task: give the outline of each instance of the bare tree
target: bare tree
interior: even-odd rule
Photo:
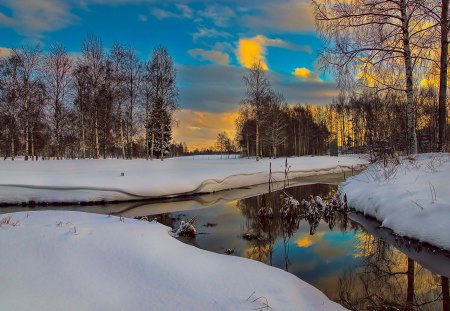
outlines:
[[[406,96],[407,125],[409,148],[409,153],[417,153],[416,120],[414,98],[414,79],[413,74],[416,66],[428,58],[429,49],[428,34],[434,26],[425,24],[428,17],[419,10],[422,0],[326,0],[324,1],[314,1],[315,15],[319,31],[323,38],[332,42],[329,48],[325,49],[321,58],[324,65],[330,66],[337,71],[339,84],[343,87],[356,76],[355,71],[362,71],[362,76],[371,81],[374,87],[402,91]],[[398,76],[393,75],[393,69],[398,68],[401,62],[403,67]]]
[[[17,85],[18,87],[17,98],[20,104],[22,124],[23,134],[23,141],[25,146],[24,151],[25,160],[29,160],[30,150],[30,146],[31,116],[35,107],[32,106],[33,102],[31,100],[39,89],[40,77],[41,53],[40,48],[37,46],[30,49],[25,48],[18,50],[13,50],[14,61],[18,63],[17,72]]]
[[[285,131],[287,127],[286,112],[287,104],[284,97],[281,93],[277,93],[271,92],[269,95],[269,108],[267,112],[268,114],[266,118],[267,120],[269,132],[268,139],[272,150],[271,154],[273,158],[277,158],[278,154],[278,147],[286,141],[287,137]]]
[[[262,65],[261,62],[256,62],[249,70],[248,75],[244,76],[243,80],[246,87],[246,97],[243,102],[244,104],[248,104],[252,111],[252,113],[256,122],[256,135],[255,139],[256,151],[256,161],[259,161],[261,154],[260,146],[261,142],[260,132],[264,113],[268,105],[268,96],[271,89],[270,84]]]
[[[89,93],[84,97],[89,100],[88,107],[92,110],[94,141],[95,158],[99,158],[100,153],[99,136],[99,110],[98,103],[100,87],[104,66],[104,55],[103,46],[101,40],[91,35],[83,42],[82,52],[83,54],[80,65],[85,67],[85,77],[88,81],[89,88],[85,90]]]
[[[125,146],[124,123],[124,103],[126,96],[124,89],[124,61],[126,54],[126,49],[122,45],[115,43],[112,48],[110,52],[109,59],[112,65],[113,92],[114,92],[113,98],[114,104],[117,110],[116,115],[119,120],[119,143],[121,151],[122,157],[124,160],[126,157]]]
[[[50,53],[45,58],[44,65],[44,69],[47,91],[50,113],[50,117],[52,128],[53,137],[55,144],[55,152],[58,160],[62,158],[61,147],[62,133],[66,115],[66,108],[68,96],[71,89],[72,77],[72,62],[64,47],[60,44],[54,44],[51,48]]]

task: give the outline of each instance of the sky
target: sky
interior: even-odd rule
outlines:
[[[321,72],[317,62],[318,54],[324,44],[315,30],[310,0],[227,0],[219,1],[93,0],[0,0],[0,56],[8,53],[8,49],[39,44],[45,52],[54,42],[62,43],[71,54],[76,55],[80,53],[82,43],[90,33],[101,39],[105,48],[109,48],[116,42],[124,44],[135,49],[142,60],[149,59],[154,48],[161,45],[165,46],[174,60],[176,68],[180,110],[176,113],[178,127],[174,128],[174,140],[185,141],[190,149],[212,147],[219,132],[226,131],[230,136],[234,136],[234,122],[240,102],[245,96],[245,88],[241,79],[255,61],[260,61],[267,72],[274,89],[283,94],[289,103],[321,105],[326,104],[337,94],[336,85],[332,78]]]

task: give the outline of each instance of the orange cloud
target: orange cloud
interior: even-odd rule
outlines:
[[[294,70],[293,74],[302,80],[310,82],[322,82],[322,81],[317,75],[317,74],[308,69],[303,67],[299,67]]]
[[[298,45],[279,39],[274,39],[268,38],[262,35],[258,35],[250,38],[244,38],[240,39],[238,43],[237,54],[238,59],[241,65],[247,68],[251,68],[254,64],[260,62],[263,69],[268,71],[268,67],[266,59],[267,51],[267,47],[269,46],[285,48],[296,51],[301,51],[311,53],[311,48],[308,46],[304,46]]]
[[[246,39],[240,39],[238,45],[238,60],[243,66],[247,68],[251,68],[254,64],[259,62],[264,70],[268,70],[268,68],[265,57],[266,53],[266,46],[264,43],[264,36],[259,35],[255,37]]]
[[[195,111],[186,109],[182,109],[176,113],[175,117],[179,122],[179,126],[174,128],[173,135],[174,140],[178,142],[182,141],[186,142],[190,150],[197,149],[207,148],[215,145],[218,133],[225,131],[230,138],[234,139],[235,135],[235,121],[238,115],[238,112],[224,112],[220,113],[204,112]]]
[[[11,55],[12,54],[12,50],[8,48],[6,48],[0,47],[0,58],[5,58]]]

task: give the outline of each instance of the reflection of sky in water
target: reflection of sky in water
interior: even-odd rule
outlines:
[[[335,286],[338,276],[342,274],[345,269],[351,269],[359,263],[359,259],[354,256],[354,247],[359,242],[353,231],[341,232],[337,226],[331,231],[326,223],[321,221],[314,235],[309,235],[309,224],[302,219],[299,228],[287,242],[289,263],[288,264],[288,271],[298,276],[305,281],[317,287],[323,291],[328,291]],[[215,252],[223,253],[225,249],[234,248],[236,256],[248,257],[258,251],[255,241],[243,240],[242,235],[247,232],[250,220],[246,218],[237,206],[237,201],[217,203],[213,206],[192,211],[186,211],[171,214],[175,217],[188,218],[197,217],[195,225],[199,234],[195,237],[195,241],[186,241],[201,248]],[[285,269],[285,249],[282,237],[278,234],[273,246],[272,265],[280,268]],[[258,249],[266,255],[266,263],[270,264],[268,257],[269,248],[266,244]],[[329,191],[331,186],[324,186],[320,188],[315,184],[314,191],[318,189],[325,194]],[[204,227],[208,223],[218,225],[210,227]],[[327,288],[321,288],[321,284],[327,286]],[[259,258],[256,254],[251,258]]]
[[[186,242],[206,250],[221,253],[230,248],[235,250],[234,255],[255,259],[289,271],[322,291],[333,300],[338,300],[340,291],[344,288],[340,282],[347,284],[354,302],[346,307],[364,311],[369,305],[380,306],[399,299],[404,302],[406,296],[407,282],[405,275],[390,275],[381,277],[369,269],[379,266],[375,270],[388,268],[392,271],[404,271],[407,258],[404,254],[368,233],[353,221],[346,222],[342,216],[337,215],[335,225],[331,231],[326,221],[321,220],[313,235],[310,235],[310,226],[306,220],[301,220],[298,229],[293,230],[292,236],[284,240],[280,218],[276,216],[269,226],[262,226],[256,219],[257,204],[265,204],[263,199],[250,198],[239,201],[219,202],[209,207],[169,214],[172,218],[183,219],[196,218],[195,225],[199,234],[193,239],[181,238]],[[439,284],[439,277],[416,264],[415,278],[416,282],[415,289],[416,299],[426,299],[435,302],[413,310],[441,310],[435,306],[442,304],[437,296],[441,294]],[[312,194],[326,197],[334,186],[320,185],[307,185],[288,190],[294,197],[300,200]],[[242,239],[244,233],[262,233],[262,241]],[[369,303],[360,297],[365,297],[367,287],[370,295],[378,295],[381,300]],[[377,259],[377,252],[390,260],[385,262]],[[216,226],[203,226],[209,223]],[[176,221],[172,226],[179,226]]]

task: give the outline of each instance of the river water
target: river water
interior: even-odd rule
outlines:
[[[49,207],[53,209],[65,209],[154,219],[173,228],[177,228],[182,220],[195,219],[196,237],[179,237],[182,241],[205,250],[253,259],[286,270],[319,289],[331,299],[352,310],[449,310],[448,281],[450,274],[450,257],[449,253],[393,235],[388,229],[380,228],[377,222],[356,213],[344,214],[337,212],[326,219],[321,218],[309,219],[299,217],[289,221],[283,220],[278,211],[280,204],[280,191],[267,192],[267,185],[195,197],[186,200],[137,202],[96,206]],[[338,188],[335,184],[309,184],[305,180],[298,185],[284,190],[298,201],[318,195],[324,198],[332,196]],[[270,201],[273,205],[274,215],[271,219],[258,217],[258,210]],[[0,213],[28,210],[25,208],[1,208]]]

